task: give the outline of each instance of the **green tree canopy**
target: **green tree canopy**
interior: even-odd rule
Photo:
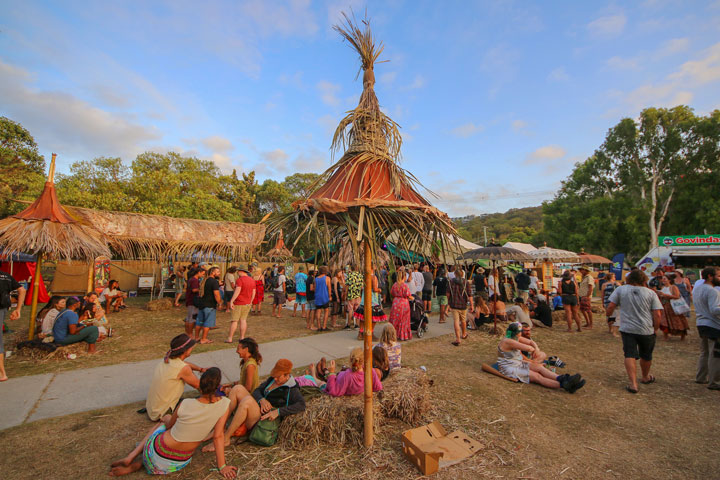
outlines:
[[[45,159],[38,151],[38,147],[32,135],[21,124],[0,115],[0,172],[2,172],[2,182],[0,182],[0,218],[16,213],[24,208],[23,204],[11,200],[33,200],[40,192],[44,183],[45,175]]]

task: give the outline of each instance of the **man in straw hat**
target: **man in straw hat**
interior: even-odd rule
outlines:
[[[192,373],[195,371],[203,373],[206,369],[185,361],[190,355],[197,341],[186,334],[180,334],[172,339],[170,347],[163,360],[155,368],[147,398],[145,410],[149,418],[154,421],[159,420],[165,415],[172,413],[176,407],[184,390],[186,384],[196,389],[199,387],[199,379]]]

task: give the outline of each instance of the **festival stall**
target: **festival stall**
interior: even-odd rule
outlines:
[[[685,269],[685,276],[697,277],[699,270],[708,265],[720,265],[720,235],[682,235],[680,236],[659,236],[659,244],[648,251],[636,264],[642,270],[652,273],[658,266],[666,269],[679,268]]]

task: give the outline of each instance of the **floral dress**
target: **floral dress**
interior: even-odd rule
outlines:
[[[252,303],[254,305],[258,305],[263,303],[264,297],[264,277],[261,276],[260,279],[256,279],[256,293]]]
[[[410,307],[408,298],[412,295],[409,288],[405,283],[400,284],[396,283],[392,286],[390,293],[393,299],[390,315],[390,322],[394,327],[397,333],[398,340],[409,340],[412,336],[410,321]]]

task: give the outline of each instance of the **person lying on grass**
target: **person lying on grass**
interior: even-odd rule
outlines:
[[[155,421],[172,412],[176,407],[183,393],[186,384],[198,390],[200,383],[198,379],[192,371],[204,373],[208,370],[185,361],[190,356],[196,341],[186,334],[180,334],[172,339],[169,350],[162,361],[155,368],[145,407],[150,420]]]
[[[570,375],[566,374],[558,375],[536,362],[535,356],[539,350],[532,345],[532,341],[521,337],[521,325],[515,321],[507,327],[506,336],[498,345],[498,370],[505,376],[515,378],[524,383],[537,383],[547,388],[557,389],[562,388],[569,393],[573,393],[584,386],[585,380],[581,378],[580,374]],[[529,352],[533,355],[532,360],[526,362],[521,352]]]
[[[221,371],[213,366],[203,373],[199,381],[200,397],[196,399],[185,399],[171,417],[165,420],[159,426],[155,425],[145,437],[126,457],[111,464],[110,476],[123,476],[139,470],[144,466],[148,474],[163,475],[179,471],[189,464],[195,451],[205,438],[212,437],[215,448],[218,469],[223,477],[229,479],[236,478],[237,467],[226,465],[223,441],[223,429],[228,416],[229,400],[216,394],[221,378]]]
[[[229,412],[234,414],[229,426],[224,431],[224,446],[229,446],[233,435],[244,439],[259,420],[274,420],[305,411],[305,401],[295,380],[291,373],[292,369],[292,361],[285,359],[280,359],[273,368],[269,378],[259,385],[252,393],[241,398],[237,396],[230,396]],[[211,452],[217,449],[217,444],[209,444],[203,448],[202,452]],[[245,388],[237,385],[236,389]]]

